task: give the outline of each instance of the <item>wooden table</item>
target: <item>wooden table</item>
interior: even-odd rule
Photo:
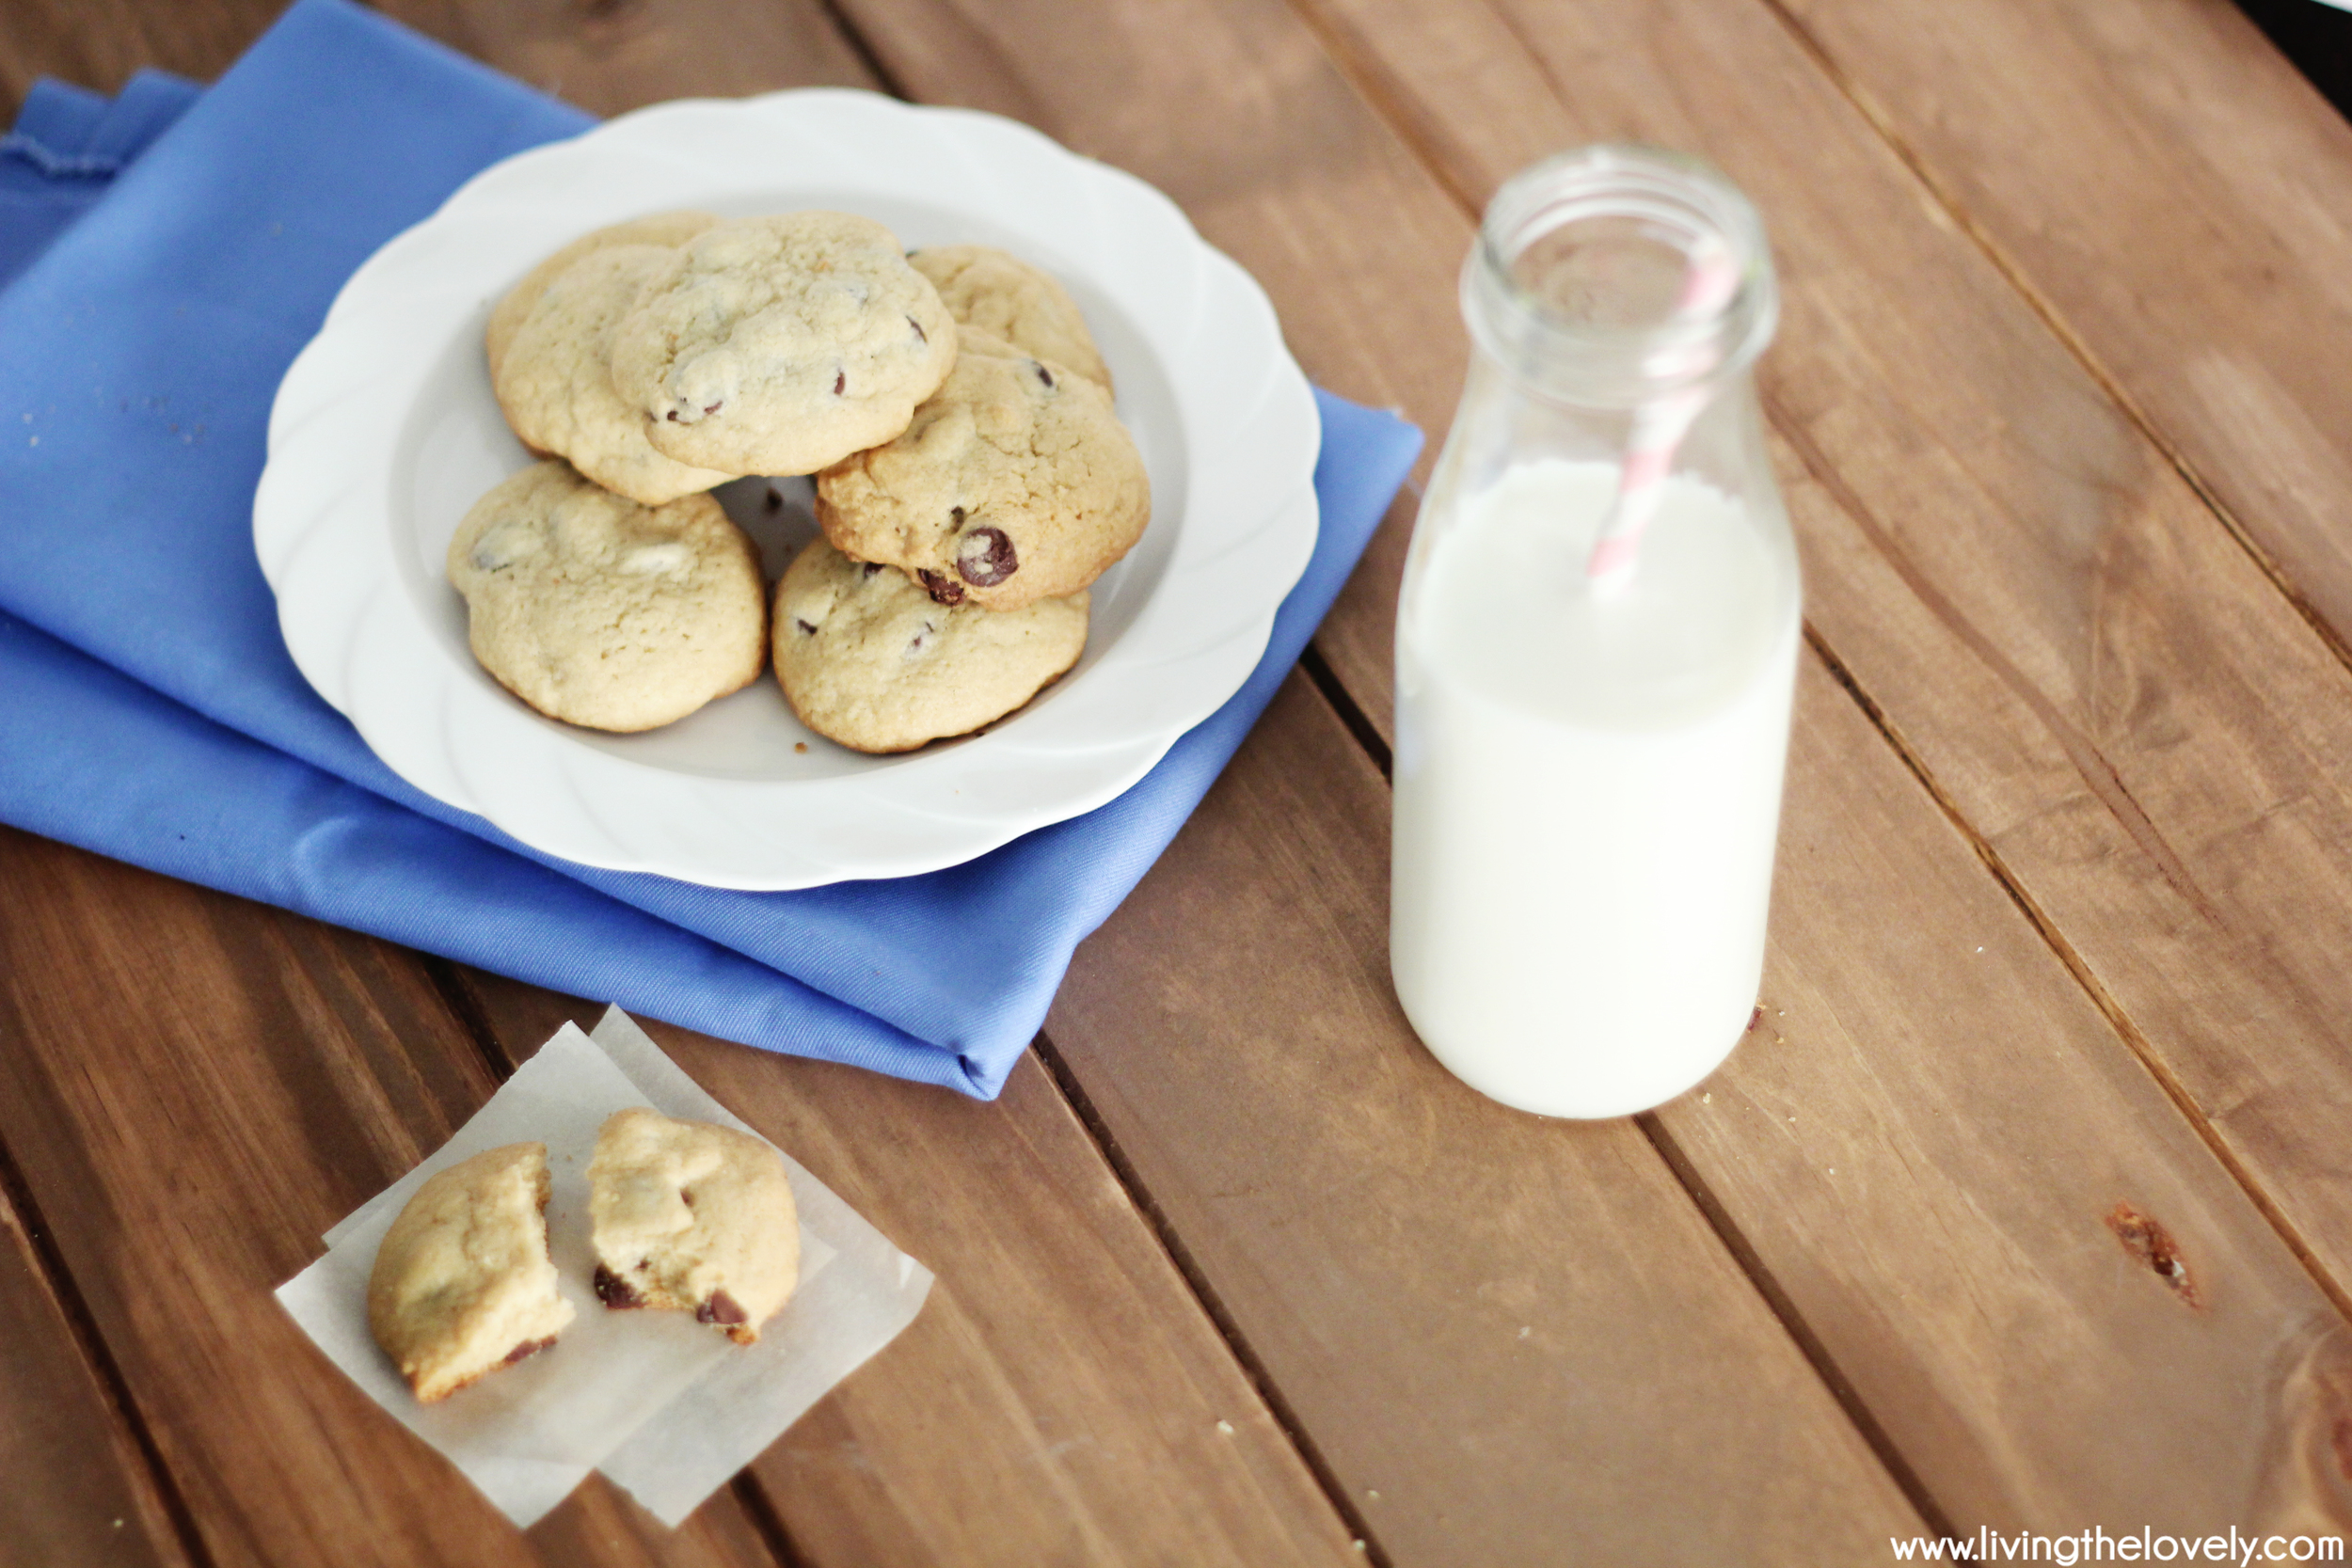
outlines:
[[[522,1536],[328,1367],[270,1299],[330,1223],[436,1146],[556,1023],[594,1006],[0,831],[0,1560],[11,1564],[1877,1563],[1915,1532],[2345,1529],[2352,1525],[2352,132],[2224,0],[391,0],[405,21],[591,109],[829,82],[1003,111],[1157,183],[1267,286],[1311,375],[1443,433],[1466,356],[1453,285],[1482,200],[1509,171],[1565,144],[1631,136],[1704,153],[1753,194],[1771,223],[1788,303],[1761,386],[1808,573],[1808,626],[1761,1023],[1706,1090],[1629,1122],[1559,1125],[1500,1109],[1456,1085],[1414,1041],[1384,966],[1390,629],[1409,493],[1275,706],[1165,860],[1078,957],[1043,1034],[995,1104],[659,1029],[683,1064],[939,1274],[922,1319],[672,1535],[599,1480]],[[274,0],[7,0],[0,33],[9,106],[42,71],[108,89],[141,64],[214,74],[269,21]]]

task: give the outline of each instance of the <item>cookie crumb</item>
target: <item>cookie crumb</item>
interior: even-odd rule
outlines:
[[[808,750],[807,742],[800,741],[794,743],[794,750],[796,753],[805,754]]]

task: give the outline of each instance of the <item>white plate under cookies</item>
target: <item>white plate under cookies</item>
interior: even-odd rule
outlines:
[[[583,863],[739,889],[781,890],[948,867],[1115,798],[1237,689],[1264,652],[1277,607],[1305,568],[1318,528],[1312,472],[1321,435],[1313,398],[1262,290],[1152,187],[1005,119],[834,88],[655,105],[491,166],[358,269],[279,387],[255,511],[255,544],[295,664],[389,767],[412,784],[545,852]],[[445,545],[474,499],[531,459],[506,427],[492,394],[480,341],[490,306],[535,261],[578,234],[631,217],[685,206],[736,215],[826,207],[882,220],[907,245],[993,244],[1056,273],[1083,307],[1152,479],[1153,519],[1138,546],[1095,585],[1089,647],[1077,667],[1025,708],[981,734],[895,757],[841,749],[802,727],[770,675],[676,724],[633,736],[578,730],[532,712],[484,673],[468,650],[465,606],[441,575]],[[806,482],[782,482],[780,509],[757,479],[723,488],[720,498],[761,540],[771,579],[805,516]]]

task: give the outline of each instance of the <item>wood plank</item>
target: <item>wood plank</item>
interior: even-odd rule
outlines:
[[[2352,129],[2235,7],[2219,0],[2137,0],[2058,9],[2010,0],[1967,5],[1766,0],[1791,18],[1923,171],[1949,210],[2038,297],[2343,645],[2352,645],[2352,541],[2341,524],[2352,481],[2352,404],[2338,371],[2352,356]]]
[[[1395,1562],[1857,1562],[1881,1560],[1884,1537],[1922,1527],[1634,1124],[1554,1122],[1501,1108],[1461,1085],[1419,1047],[1387,984],[1386,786],[1314,690],[1296,675],[1169,853],[1084,949],[1048,1021],[1048,1034],[1231,1317]]]
[[[1358,1562],[1346,1527],[1049,1077],[1028,1057],[993,1105],[830,1064],[777,1056],[646,1021],[648,1028],[697,1081],[786,1148],[939,1276],[921,1316],[906,1334],[803,1418],[755,1467],[803,1563],[1254,1563]],[[469,975],[502,1051],[527,1056],[566,1016],[591,1027],[603,1010],[485,975]]]
[[[1798,498],[1816,584],[1816,619],[1875,696],[1888,662],[1914,674],[1895,721],[1905,729],[1946,707],[1971,717],[1943,724],[1950,745],[2006,746],[2038,716],[1981,657],[1988,640],[2015,631],[2038,587],[2052,605],[2027,630],[2047,641],[2020,649],[2038,675],[2077,673],[2086,662],[2072,647],[2084,634],[2064,618],[2104,602],[2079,580],[2097,558],[2080,535],[2102,528],[2119,494],[2132,503],[2113,531],[2155,543],[2132,554],[2131,566],[2165,567],[2187,551],[2195,573],[2212,567],[2225,595],[2217,614],[2182,581],[2131,594],[2135,614],[2153,604],[2182,606],[2157,635],[2134,636],[2128,653],[2135,673],[2160,657],[2169,637],[2184,635],[2187,648],[2212,645],[2204,619],[2251,626],[2287,650],[2287,667],[2324,684],[2332,673],[2257,576],[2229,570],[2234,552],[2190,496],[2150,453],[1994,269],[1939,226],[1902,167],[1774,26],[1730,26],[1718,8],[1638,5],[1531,8],[1503,16],[1484,8],[1364,5],[1307,8],[1372,98],[1393,111],[1407,141],[1436,160],[1448,183],[1475,198],[1511,168],[1556,146],[1603,135],[1636,135],[1711,150],[1763,197],[1778,230],[1792,299],[1788,338],[1802,353],[1796,370],[1784,345],[1771,381],[1783,422],[1804,436],[1808,427],[1790,414],[1790,386],[1806,389],[1803,413],[1843,421],[1812,440],[1887,494],[1887,514],[1906,519],[1898,543],[1879,543],[1821,487],[1804,486]],[[2233,1418],[2259,1418],[2262,1378],[2237,1382],[2275,1334],[2295,1333],[2314,1310],[2328,1322],[2328,1307],[2223,1169],[2203,1153],[2118,1038],[2074,996],[2066,1025],[2100,1061],[2096,1080],[2055,1086],[2038,1080],[1955,1085],[1989,1126],[2004,1125],[1999,1107],[2010,1098],[2051,1094],[2083,1119],[2098,1170],[2193,1196],[2195,1213],[2215,1216],[2216,1246],[2260,1282],[2261,1308],[2201,1335],[2199,1386],[2220,1404],[2174,1436],[2166,1467],[2153,1476],[2087,1465],[2074,1455],[2104,1441],[2110,1421],[2158,1419],[2143,1388],[2090,1377],[2057,1380],[2059,1386],[2097,1397],[2080,1410],[2035,1399],[2033,1388],[1988,1373],[1987,1343],[1931,1319],[1914,1340],[1864,1333],[1866,1316],[1833,1293],[1790,1297],[1809,1331],[1822,1336],[1829,1358],[1876,1395],[1870,1409],[1921,1451],[1904,1450],[1936,1497],[1948,1491],[1973,1522],[2045,1518],[2061,1503],[2087,1516],[2130,1521],[2142,1502],[2212,1501],[2225,1473],[2243,1481],[2243,1471],[2209,1469]],[[1047,96],[1059,81],[1025,63],[1052,54],[1046,40],[1024,39],[993,11],[989,49],[961,51],[988,57],[992,71],[976,84],[925,73],[923,40],[952,25],[919,8],[873,2],[853,8],[892,69],[925,91],[1019,106],[1069,140],[1154,173],[1155,142],[1130,127],[1153,120],[1144,103],[1152,85],[1248,75],[1234,61],[1166,65],[1142,54],[1098,60],[1090,80],[1119,84],[1089,100],[1083,86]],[[1979,1299],[2002,1300],[2010,1322],[2054,1291],[2081,1323],[2107,1323],[2112,1282],[2080,1274],[2086,1244],[2122,1246],[2101,1228],[2084,1234],[2078,1196],[1984,1194],[2034,1206],[2037,1254],[2021,1269],[2014,1242],[1979,1228],[1961,1259],[1986,1267]],[[1917,1229],[1879,1243],[1851,1234],[1773,1238],[1800,1250],[1780,1259],[1800,1282],[1850,1275],[1879,1315],[1900,1323],[1914,1285],[1906,1271],[1946,1270],[1953,1263],[1905,1243]],[[1368,567],[1319,641],[1362,706],[1385,715],[1391,606],[1363,585],[1391,592],[1393,555]],[[1453,341],[1452,298],[1428,287],[1429,257],[1385,261],[1378,222],[1362,219],[1370,242],[1311,226],[1299,212],[1277,212],[1290,233],[1309,233],[1366,276],[1359,289],[1383,294],[1393,317],[1444,318]],[[2011,765],[2017,799],[2005,821],[2029,820],[2040,806],[2106,815],[2107,804],[2061,741],[2045,731]],[[2233,717],[2242,747],[2249,710],[2224,677],[2201,670],[2194,654],[2146,673],[2192,693],[2200,721]],[[1301,353],[1316,371],[1335,348],[1312,301],[1279,274],[1267,277]],[[1189,39],[1244,37],[1261,53],[1267,48],[1261,8],[1235,4],[1209,19],[1168,25]],[[1114,1123],[1124,1141],[1199,1111],[1155,1083]],[[1269,242],[1247,231],[1248,209],[1230,207],[1197,214],[1215,240],[1257,263]],[[1947,1182],[1921,1178],[1890,1203],[1925,1224],[1950,1196]],[[1967,950],[1955,946],[1922,994],[1994,1001],[1953,964]],[[1188,101],[1183,119],[1162,110],[1168,123],[1219,123],[1231,104],[1216,98]],[[2199,942],[2166,957],[2189,976],[2212,969],[2211,947]],[[1945,640],[1933,661],[1901,646],[1888,628],[1917,641],[1932,626]],[[1947,1356],[1957,1385],[1902,1418],[1914,1392],[1935,1393]],[[2099,691],[2098,745],[2116,734],[2113,694]],[[1744,1204],[1740,1223],[1772,1228],[1782,1223],[1770,1204]],[[1936,611],[1962,601],[1974,640],[1957,636]],[[1948,873],[1950,845],[1931,839],[1912,847]],[[1852,658],[1846,641],[1912,655],[1907,660]],[[1156,1198],[1168,1203],[1166,1169],[1137,1156]],[[1920,1011],[1885,1023],[1919,1035],[1934,1016],[1925,1001]],[[1303,157],[1351,133],[1330,130],[1327,112]],[[2115,657],[2117,629],[2092,616],[2104,657]],[[2073,525],[2057,542],[2034,537],[2052,514]],[[1923,600],[1917,586],[1931,567],[1947,596]],[[2230,778],[2233,758],[2208,754],[2196,765]],[[1415,413],[1442,423],[1448,408],[1407,402]],[[2020,565],[2006,574],[1984,559],[2006,549]],[[1090,1094],[1100,1092],[1073,1045],[1072,1061]],[[1208,1245],[1189,1220],[1179,1225],[1189,1245]],[[1447,249],[1449,264],[1468,241],[1466,224]],[[2167,1482],[2194,1473],[2203,1480],[2177,1493]],[[1982,878],[1972,858],[1962,857],[1957,875]],[[1915,835],[1932,820],[1897,815]],[[1871,573],[1845,558],[1855,553],[1881,562]],[[1292,150],[1268,144],[1263,157],[1278,163]],[[2119,831],[2120,854],[2134,854],[2137,843]],[[1947,906],[1933,931],[1963,917]],[[1910,571],[1889,582],[1889,556]],[[1292,1378],[1277,1373],[1288,1396],[1301,1398]],[[1385,981],[1375,962],[1360,958],[1377,985]],[[2053,681],[2065,701],[2076,699],[2074,686]],[[1313,74],[1295,69],[1276,73],[1286,82]],[[1135,1051],[1123,1041],[1115,1059],[1123,1067]],[[1822,553],[1838,546],[1825,583]],[[1706,1186],[1716,1177],[1694,1166],[1693,1179]],[[1832,1246],[1827,1256],[1812,1257],[1804,1245]],[[2018,1159],[2040,1158],[2038,1150],[2010,1149]],[[1384,215],[1391,204],[1380,200],[1365,210]],[[2034,409],[2030,421],[2015,417],[2019,404]],[[2038,1471],[2055,1458],[2055,1481]],[[1920,300],[1943,302],[1939,310],[1920,310]],[[1279,847],[1267,841],[1258,852],[1274,857]],[[1099,35],[1084,45],[1106,52]],[[2084,1175],[2085,1192],[2102,1182]],[[1311,89],[1299,101],[1321,104]]]
[[[1942,1508],[1964,1528],[2198,1528],[2242,1513],[2265,1486],[2280,1518],[2336,1509],[2324,1436],[2352,1404],[2296,1356],[2341,1357],[2344,1330],[2328,1302],[2185,1123],[1853,705],[1808,660],[1765,1006],[1768,1022],[1707,1088],[1661,1113],[1670,1144]],[[1530,1212],[1524,1190],[1546,1180],[1605,1192],[1622,1213],[1625,1180],[1563,1169],[1593,1130],[1534,1120],[1479,1101],[1414,1047],[1385,990],[1385,848],[1378,820],[1332,786],[1346,766],[1378,788],[1327,716],[1309,737],[1295,722],[1265,725],[1152,878],[1085,948],[1048,1028],[1120,1143],[1337,1470],[1380,1488],[1372,1523],[1400,1562],[1462,1545],[1488,1512],[1534,1536],[1560,1524],[1505,1490],[1528,1457],[1499,1437],[1481,1445],[1479,1488],[1441,1472],[1413,1485],[1429,1462],[1368,1407],[1417,1369],[1445,1368],[1436,1426],[1489,1434],[1539,1410],[1545,1375],[1577,1376],[1586,1407],[1575,1422],[1539,1422],[1543,1453],[1581,1468],[1579,1437],[1638,1449],[1641,1433],[1595,1418],[1611,1394],[1576,1363],[1575,1291],[1547,1275],[1571,1269],[1596,1291],[1657,1262],[1640,1217],[1619,1251],[1567,1221]],[[2114,1229],[2123,1205],[2167,1227],[2179,1274],[2160,1276]],[[1508,1297],[1543,1304],[1532,1345],[1480,1343]],[[1337,1102],[1320,1118],[1283,1113],[1307,1091]],[[1344,952],[1300,941],[1338,926]],[[1618,1493],[1617,1513],[1641,1522],[1644,1499]],[[1513,1560],[1509,1546],[1472,1533],[1486,1558]],[[1310,1281],[1288,1265],[1300,1255],[1319,1259]],[[1688,1496],[1716,1494],[1680,1473]]]
[[[1809,570],[1811,621],[1892,730],[1936,781],[2155,1071],[2196,1114],[2293,1243],[2314,1257],[2340,1302],[2352,1276],[2352,1189],[2340,1180],[2340,1130],[2352,1111],[2352,1068],[2339,1047],[2352,983],[2339,958],[2352,941],[2352,871],[2330,847],[2352,840],[2352,686],[2341,665],[2140,432],[1773,18],[1746,2],[1458,9],[1442,21],[1391,0],[1337,0],[1325,14],[1340,49],[1475,196],[1545,148],[1588,137],[1637,135],[1708,153],[1756,196],[1771,218],[1788,288],[1787,324],[1763,377]],[[1388,619],[1372,613],[1325,635],[1355,690],[1386,682]],[[1504,40],[1522,53],[1512,82],[1493,78]]]
[[[135,1400],[213,1562],[669,1564],[748,1568],[775,1561],[735,1500],[723,1495],[672,1536],[595,1478],[525,1540],[431,1451],[368,1401],[310,1344],[270,1292],[321,1252],[320,1233],[442,1141],[492,1090],[490,1070],[411,956],[374,942],[0,829],[0,1139],[53,1232],[56,1249]]]
[[[979,8],[941,0],[842,0],[840,8],[904,89],[921,100],[1003,112],[1151,182],[1175,199],[1205,235],[1247,267],[1279,302],[1287,337],[1322,386],[1365,402],[1406,404],[1420,418],[1452,407],[1467,349],[1452,293],[1470,232],[1456,208],[1363,106],[1280,5],[1188,0],[1171,7],[1129,0],[1089,7],[1080,25],[1057,0],[1008,0]]]
[[[87,1353],[39,1259],[31,1229],[5,1191],[0,1191],[0,1564],[105,1563],[169,1568],[190,1562],[175,1530],[167,1500],[130,1425]]]
[[[640,0],[623,4],[581,5],[573,0],[534,0],[522,5],[466,0],[378,0],[379,9],[473,56],[602,117],[659,101],[692,97],[731,97],[797,87],[877,85],[817,0]]]
[[[981,18],[956,7],[864,2],[844,8],[895,78],[921,96],[1013,111],[1073,145],[1167,184],[1214,241],[1244,260],[1275,291],[1292,337],[1318,376],[1378,400],[1400,367],[1451,394],[1461,333],[1454,323],[1450,284],[1469,230],[1406,152],[1355,104],[1296,24],[1272,6],[1104,8],[1088,30],[1060,29],[1041,7],[994,6]],[[1704,1461],[1704,1473],[1728,1495],[1754,1499],[1782,1550],[1800,1534],[1754,1467],[1755,1455],[1733,1450]],[[1526,1473],[1465,1477],[1462,1449],[1415,1455],[1474,1497],[1490,1488],[1548,1486]],[[1200,1110],[1171,1102],[1164,1108],[1170,1140],[1188,1137]],[[1404,1363],[1433,1378],[1440,1359],[1425,1344],[1402,1348]],[[1647,1455],[1659,1474],[1689,1475],[1686,1448]],[[1311,1371],[1267,1359],[1277,1384],[1292,1398],[1294,1378]],[[1292,1119],[1310,1126],[1324,1114],[1319,1102],[1292,1104]],[[1717,1407],[1699,1419],[1733,1425],[1754,1414]],[[1883,1517],[1879,1500],[1849,1509],[1850,1520]],[[1559,1523],[1549,1505],[1525,1498],[1532,1519]],[[1348,1304],[1316,1295],[1312,1307],[1348,1316]],[[1326,1423],[1306,1419],[1317,1443],[1338,1442]],[[1692,1298],[1716,1310],[1722,1299],[1701,1286]],[[1362,1370],[1368,1380],[1401,1372],[1376,1363]],[[1703,1534],[1723,1521],[1677,1525]],[[1836,1470],[1834,1486],[1866,1484]],[[1403,1550],[1375,1518],[1383,1544]],[[1374,1012],[1389,1011],[1383,981]],[[1434,1433],[1400,1438],[1443,1446]],[[1756,1396],[1768,1403],[1781,1396],[1760,1386]]]
[[[2249,1437],[2263,1433],[2283,1449],[2307,1415],[2290,1348],[2332,1345],[2347,1332],[2334,1307],[2169,1100],[1932,800],[1815,658],[1804,668],[1761,1024],[1707,1088],[1658,1113],[1675,1142],[1939,1502],[1963,1529],[2166,1529],[2187,1534],[2239,1517],[2275,1485],[2265,1525],[2308,1513],[2352,1525],[2352,1493]],[[2323,1429],[2352,1418],[2352,1389],[2328,1389]]]
[[[160,5],[154,0],[17,0],[0,9],[0,115],[11,120],[34,80],[44,74],[111,95],[139,68],[158,69],[210,81],[227,68],[284,7],[283,0],[185,0],[184,4]]]

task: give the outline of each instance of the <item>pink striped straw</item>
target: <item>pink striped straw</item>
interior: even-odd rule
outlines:
[[[1642,535],[1654,515],[1676,450],[1711,394],[1709,388],[1694,384],[1643,404],[1635,413],[1615,499],[1587,562],[1587,578],[1597,594],[1620,592],[1634,576]],[[1729,301],[1739,282],[1739,270],[1729,247],[1710,235],[1693,249],[1670,321],[1676,325],[1693,325],[1716,316]],[[1644,364],[1646,373],[1659,378],[1697,378],[1711,369],[1719,352],[1714,342],[1677,342],[1652,354]]]

